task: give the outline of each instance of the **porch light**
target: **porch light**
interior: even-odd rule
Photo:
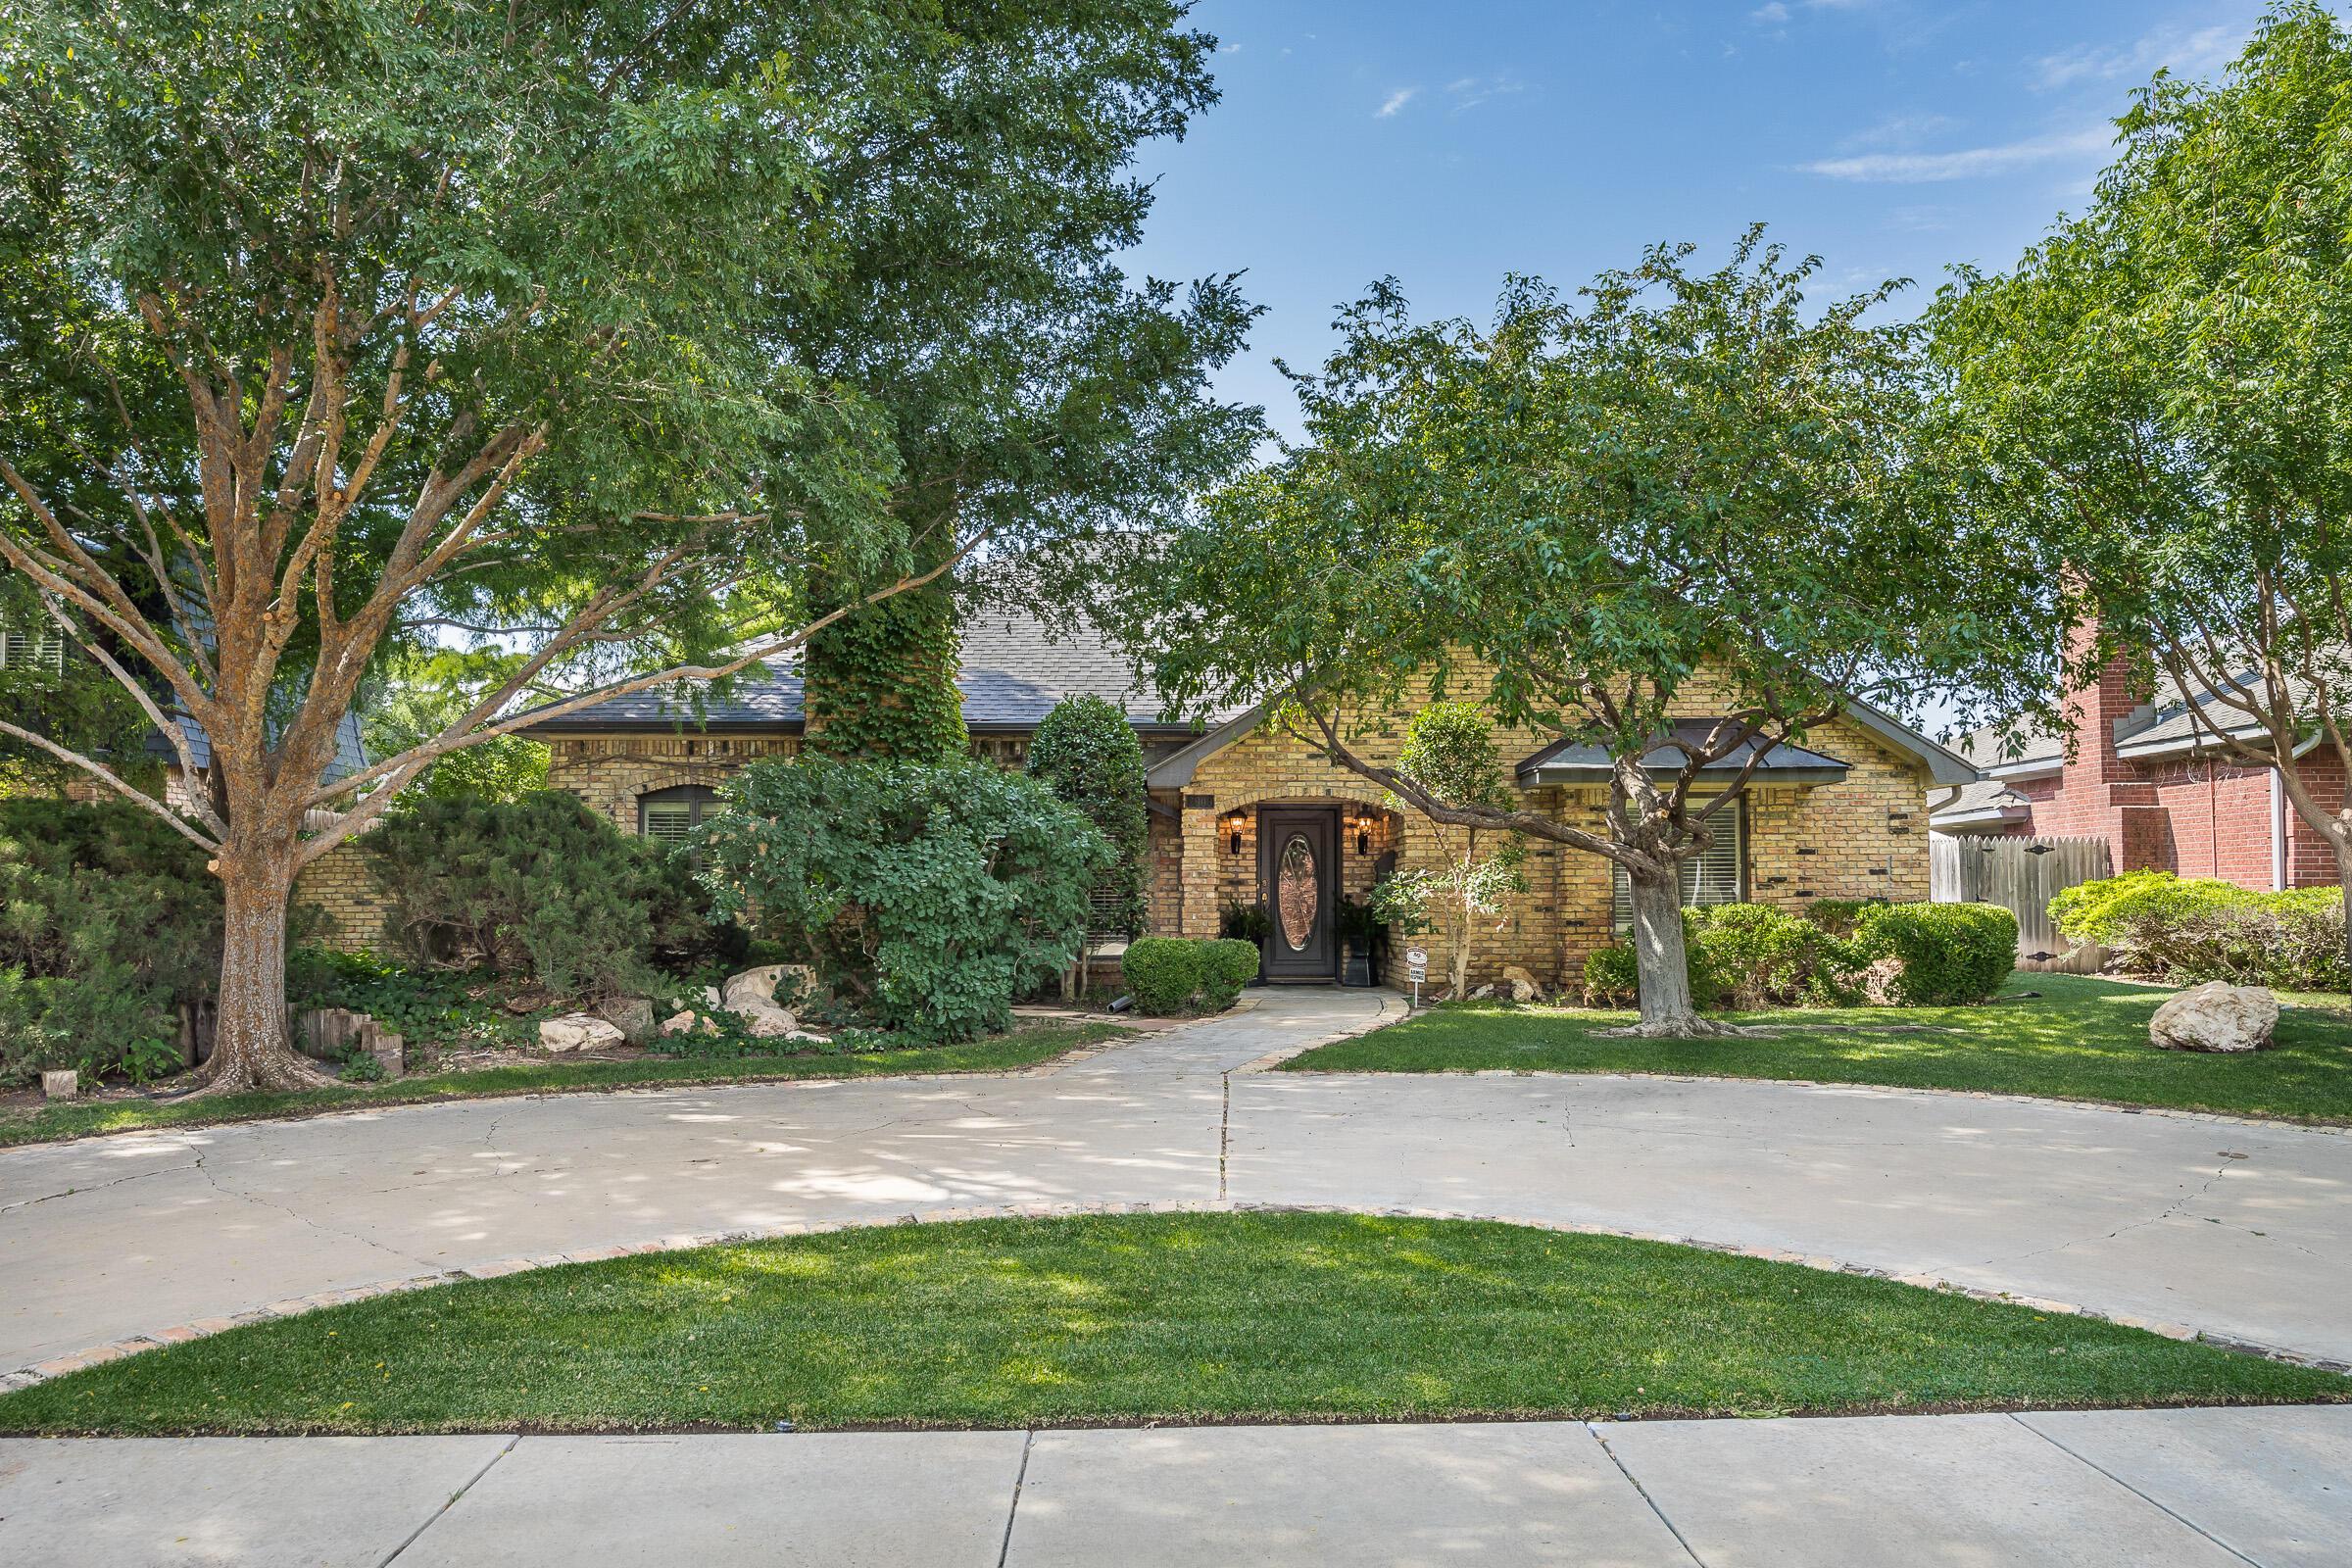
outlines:
[[[1243,813],[1236,811],[1227,816],[1224,823],[1229,836],[1229,855],[1239,857],[1243,850],[1243,832],[1245,821]]]

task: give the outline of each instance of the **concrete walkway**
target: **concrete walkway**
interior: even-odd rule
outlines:
[[[1017,1206],[1256,1202],[1420,1209],[1691,1239],[2008,1292],[2335,1360],[2352,1360],[2352,1138],[2325,1131],[1969,1096],[1779,1084],[1590,1076],[1319,1075],[1244,1070],[1266,1057],[1371,1025],[1395,999],[1365,992],[1270,990],[1256,1007],[1025,1075],[767,1085],[474,1102],[0,1151],[0,1374],[128,1339],[201,1332],[273,1303],[292,1311],[318,1295],[714,1236]]]
[[[471,1437],[287,1440],[0,1441],[0,1561],[48,1568],[321,1565],[413,1568],[643,1568],[870,1564],[908,1568],[1174,1568],[1178,1565],[1576,1564],[1586,1568],[1848,1568],[2017,1563],[2183,1568],[2337,1568],[2352,1557],[2352,1407],[1752,1421],[612,1438]]]

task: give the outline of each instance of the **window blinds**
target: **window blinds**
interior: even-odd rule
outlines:
[[[1681,900],[1688,907],[1740,902],[1741,895],[1744,853],[1744,804],[1737,803],[1716,815],[1714,841],[1707,850],[1684,861],[1681,867]],[[1630,880],[1622,868],[1612,864],[1612,931],[1622,933],[1631,928],[1632,916]]]

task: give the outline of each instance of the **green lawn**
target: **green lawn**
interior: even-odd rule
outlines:
[[[1778,1028],[1773,1037],[1667,1042],[1601,1038],[1599,1031],[1631,1020],[1631,1013],[1486,1003],[1444,1005],[1381,1031],[1315,1049],[1284,1064],[1287,1070],[1419,1072],[1505,1069],[1553,1072],[1644,1072],[1976,1090],[2339,1123],[2352,1122],[2352,1015],[2340,999],[2305,999],[2282,1015],[2275,1050],[2235,1056],[2157,1051],[2146,1042],[2149,1017],[2170,993],[2089,977],[2019,973],[1996,1002],[1977,1007],[1838,1009],[1740,1015],[1741,1021]]]
[[[196,1126],[444,1101],[604,1090],[777,1080],[998,1071],[1032,1065],[1084,1046],[1131,1033],[1117,1024],[1024,1022],[1009,1033],[963,1045],[849,1054],[810,1054],[719,1059],[650,1056],[627,1060],[553,1060],[411,1077],[383,1084],[173,1101],[123,1100],[41,1106],[29,1111],[0,1110],[0,1147],[132,1130]]]
[[[1094,1421],[1715,1413],[2351,1398],[2352,1380],[2102,1323],[1869,1279],[1676,1247],[1485,1224],[1301,1213],[1008,1220],[882,1228],[573,1265],[375,1298],[136,1355],[0,1397],[0,1433],[338,1433],[865,1425],[1004,1427]]]

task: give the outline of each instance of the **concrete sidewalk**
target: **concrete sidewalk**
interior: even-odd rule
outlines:
[[[546,1568],[728,1568],[729,1564],[989,1568],[1088,1565],[1516,1563],[1727,1568],[2028,1564],[2335,1568],[2352,1559],[2352,1406],[1806,1420],[746,1436],[0,1442],[0,1562],[46,1568],[158,1568],[199,1564]]]

